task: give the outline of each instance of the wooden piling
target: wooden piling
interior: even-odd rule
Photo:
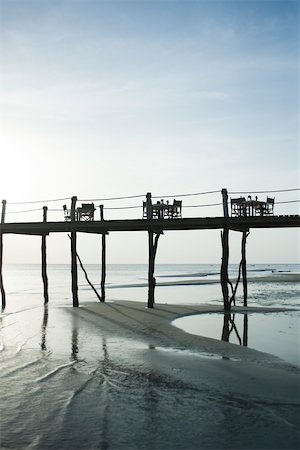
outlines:
[[[42,275],[44,294],[44,303],[47,304],[49,300],[48,291],[48,287],[47,266],[46,245],[46,234],[43,234],[42,237],[41,251],[42,259]],[[43,222],[47,222],[47,210],[48,210],[47,206],[43,206]]]
[[[231,305],[229,298],[228,279],[229,248],[229,231],[228,226],[224,226],[222,233],[221,231],[222,253],[222,258],[220,275],[223,298],[224,309],[229,312]],[[227,189],[222,189],[223,207],[224,217],[229,217],[228,204],[228,196]]]
[[[76,231],[71,230],[71,269],[72,285],[73,307],[79,307],[78,294],[78,281],[77,258],[77,236]],[[71,200],[71,221],[73,225],[77,219],[76,214],[76,207],[77,197],[73,196]]]
[[[164,233],[162,231],[154,233],[155,232],[150,231],[149,233],[148,231],[149,237],[149,260],[148,281],[149,285],[148,292],[148,306],[149,308],[153,308],[155,301],[155,296],[156,278],[154,277],[155,267],[155,260],[157,249],[159,236]],[[153,240],[154,237],[154,242]]]
[[[223,188],[221,192],[222,194],[223,207],[223,211],[224,217],[229,217],[228,200],[228,193],[226,188]]]
[[[153,214],[152,203],[151,193],[149,191],[146,195],[146,203],[147,219],[150,220],[153,218]]]
[[[106,233],[102,233],[102,244],[101,265],[101,301],[105,303],[105,290],[106,270]],[[104,219],[104,210],[103,212],[104,206],[100,204],[100,220],[103,221]]]
[[[154,277],[155,261],[154,246],[153,241],[154,233],[150,224],[150,228],[148,230],[148,305],[147,303],[148,308],[153,308],[154,304],[155,278]],[[147,219],[149,222],[153,219],[152,201],[150,192],[148,192],[146,196],[146,203]]]
[[[154,276],[155,268],[155,259],[157,251],[158,243],[159,238],[163,231],[154,232],[150,230],[148,231],[149,253],[149,257],[148,280],[148,308],[153,308],[155,301],[155,294],[156,280]]]
[[[4,287],[3,282],[3,277],[2,273],[3,265],[3,234],[1,231],[0,236],[0,285],[2,304],[2,309],[5,309],[6,305],[6,296]],[[5,220],[6,204],[6,200],[2,200],[2,207],[1,220],[1,224],[4,224]]]

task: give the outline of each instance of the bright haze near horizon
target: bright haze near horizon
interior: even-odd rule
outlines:
[[[299,188],[299,1],[185,1],[1,0],[1,159],[0,198],[8,200],[6,222],[42,220],[42,206],[48,205],[48,221],[63,220],[62,206],[75,194],[79,200],[95,200],[95,205],[105,204],[105,218],[142,218],[142,197],[107,201],[102,198],[151,194],[171,201],[180,194],[219,191],[225,186],[234,198],[245,192],[265,200],[267,195],[275,198],[275,214],[299,214],[299,191],[275,192],[271,191]],[[157,256],[157,263],[218,263],[221,257],[220,231],[179,231],[166,233],[160,238]],[[248,240],[248,261],[252,263],[299,263],[299,233],[297,229],[278,230],[252,230]],[[107,239],[107,263],[145,263],[148,258],[147,233],[110,233]],[[40,237],[4,235],[4,263],[34,263],[40,261]],[[222,216],[221,193],[182,197],[184,216]],[[67,235],[54,234],[47,237],[48,263],[69,263],[70,245]],[[84,263],[98,263],[101,259],[101,238],[97,235],[79,235],[78,251]],[[240,233],[231,232],[231,263],[238,263],[240,258]],[[134,206],[129,209],[107,209]],[[38,200],[42,203],[21,203]],[[62,199],[51,203],[44,201]]]

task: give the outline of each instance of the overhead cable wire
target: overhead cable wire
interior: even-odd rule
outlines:
[[[42,208],[38,208],[36,209],[25,210],[19,211],[6,211],[5,215],[6,214],[12,214],[25,213],[38,211],[42,211]]]
[[[119,200],[137,198],[141,198],[146,196],[145,194],[141,194],[139,195],[126,196],[118,197],[103,198],[85,199],[79,199],[77,200],[83,202],[86,201],[104,201]],[[220,190],[215,190],[213,191],[201,192],[197,193],[177,194],[173,194],[156,196],[152,196],[150,197],[154,199],[158,198],[177,197],[194,196],[207,194],[220,193]]]
[[[295,203],[300,202],[300,200],[293,200],[289,201],[286,201],[276,202],[275,205],[289,203]]]
[[[7,202],[7,204],[12,205],[30,204],[39,203],[46,203],[62,201],[69,200],[70,198],[71,197],[67,197],[65,198],[54,199],[42,200],[29,201],[15,202]]]
[[[127,199],[138,198],[145,197],[145,194],[141,194],[139,195],[128,196],[116,197],[105,198],[87,199],[79,199],[77,200],[83,202],[88,201],[103,201],[120,200]]]
[[[267,193],[275,193],[284,192],[299,191],[300,189],[300,188],[297,188],[293,189],[287,189],[273,190],[255,191],[230,191],[227,193],[232,194],[245,194],[252,193],[250,194]]]
[[[204,207],[219,206],[224,204],[222,203],[214,203],[212,204],[193,205],[184,205],[183,208],[191,208]]]
[[[213,190],[215,191],[210,191],[194,193],[180,194],[175,194],[156,196],[152,196],[152,198],[158,198],[175,197],[180,197],[191,196],[195,196],[209,194],[219,193],[222,191],[218,190]]]
[[[214,191],[209,191],[193,193],[177,194],[172,194],[156,196],[152,196],[153,199],[161,198],[176,197],[196,196],[203,195],[219,193],[222,191],[218,190],[212,190]],[[299,191],[300,188],[296,188],[292,189],[285,189],[271,190],[249,191],[228,191],[229,194],[244,194],[251,193],[255,194],[262,193],[273,193],[286,192]],[[23,201],[17,202],[7,202],[7,204],[14,205],[30,204],[41,203],[46,203],[62,201],[70,200],[72,197],[65,197],[61,198],[42,200]],[[102,201],[121,200],[137,198],[141,198],[147,196],[144,194],[140,194],[138,195],[127,196],[111,197],[106,198],[84,199],[78,199],[78,201]]]
[[[190,205],[183,205],[183,208],[192,208],[205,207],[220,206],[224,204],[222,203],[213,203],[211,204]],[[142,208],[142,205],[134,205],[136,206],[118,207],[106,207],[103,209],[107,210],[111,210],[134,209]],[[292,203],[299,202],[300,202],[300,200],[292,200],[290,201],[276,202],[276,204]],[[152,206],[156,206],[156,204],[152,204]],[[169,204],[170,208],[172,205],[173,204]]]
[[[120,207],[106,207],[103,209],[108,210],[115,210],[130,209],[142,208],[142,205],[139,205],[137,206]]]
[[[108,210],[114,210],[129,209],[133,209],[142,208],[142,205],[137,205],[137,206],[119,207],[106,207],[103,209]],[[211,204],[193,205],[188,205],[190,206],[185,205],[182,207],[187,208],[201,207],[212,206],[219,206],[223,204],[224,203],[213,203],[215,204]],[[172,207],[172,203],[167,206]],[[155,202],[152,206],[156,206]]]

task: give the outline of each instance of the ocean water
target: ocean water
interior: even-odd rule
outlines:
[[[294,448],[295,435],[289,424],[295,421],[294,407],[281,405],[278,422],[278,427],[273,411],[261,407],[261,403],[220,392],[199,376],[197,382],[184,383],[179,377],[182,369],[175,368],[171,377],[160,368],[169,361],[170,367],[174,364],[170,354],[150,348],[138,341],[124,339],[99,328],[93,320],[82,321],[73,313],[72,302],[70,265],[48,265],[49,303],[45,308],[43,302],[43,287],[39,265],[17,265],[4,267],[3,279],[6,292],[7,308],[1,313],[0,355],[1,369],[1,449],[113,449],[195,449],[200,441],[203,448],[246,448],[253,437],[253,426],[256,427],[256,441],[251,448],[272,448],[280,442],[279,448]],[[264,314],[258,318],[248,314],[248,346],[266,325],[259,322],[268,316],[269,328],[280,329],[279,338],[289,335],[289,342],[297,342],[299,335],[294,326],[291,334],[289,317],[299,317],[299,265],[248,265],[249,285],[248,306],[274,307],[287,308],[286,313]],[[218,265],[165,265],[156,266],[156,301],[161,303],[182,304],[208,303],[222,306]],[[107,265],[106,301],[122,300],[147,301],[147,265]],[[206,314],[201,319],[206,325],[200,325],[202,334],[208,336],[212,329],[216,330],[215,338],[219,339],[224,327],[223,318],[207,319],[213,315]],[[98,300],[79,268],[79,305]],[[87,265],[86,270],[95,287],[100,291],[101,266]],[[262,340],[270,340],[270,348],[260,350],[272,353],[278,342],[263,335]],[[243,322],[240,317],[235,317],[235,323],[243,342]],[[237,266],[230,266],[230,275],[233,281],[237,275]],[[189,333],[200,333],[189,325],[184,325]],[[237,304],[242,304],[242,290],[237,294]],[[233,429],[225,424],[235,424]],[[258,429],[263,422],[264,428]]]
[[[222,304],[222,296],[219,279],[220,266],[216,264],[157,264],[155,273],[156,281],[156,299],[158,303],[184,304],[205,303]],[[273,306],[298,307],[300,302],[299,286],[295,277],[300,276],[300,265],[294,264],[257,265],[248,264],[248,280],[249,284],[248,301],[249,306]],[[4,285],[7,296],[7,307],[9,311],[27,306],[37,306],[43,303],[43,289],[40,265],[6,265],[3,274]],[[106,300],[118,300],[147,301],[147,276],[148,266],[144,264],[108,264],[106,279]],[[48,265],[49,296],[51,305],[72,305],[71,282],[71,270],[69,265],[60,264],[58,265]],[[96,295],[88,284],[82,271],[78,265],[79,304],[96,299]],[[85,267],[89,278],[100,294],[101,265],[86,265]],[[238,265],[229,265],[229,276],[233,283],[237,277]],[[242,304],[242,288],[240,283],[237,293],[237,304]],[[290,275],[290,280],[282,282],[281,275]],[[269,280],[261,283],[263,279]]]

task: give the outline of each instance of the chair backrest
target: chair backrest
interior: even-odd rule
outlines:
[[[175,200],[174,198],[173,205],[175,208],[179,208],[181,211],[182,205],[182,201],[180,200]]]
[[[237,198],[233,198],[229,201],[231,201],[231,214],[234,216],[238,216],[242,215],[242,213],[243,207],[242,209],[243,204],[246,200],[245,197],[241,197]]]
[[[81,209],[84,210],[82,209],[89,211],[95,211],[94,203],[82,203]]]
[[[245,197],[240,197],[238,198],[232,198],[231,201],[231,205],[237,204],[238,205],[242,204],[245,200]]]
[[[276,198],[271,198],[267,197],[267,202],[266,200],[267,204],[272,205],[274,205],[275,199]]]
[[[147,202],[143,201],[143,218],[147,218]]]
[[[172,218],[181,218],[182,202],[181,200],[175,200],[174,198],[172,208]]]

